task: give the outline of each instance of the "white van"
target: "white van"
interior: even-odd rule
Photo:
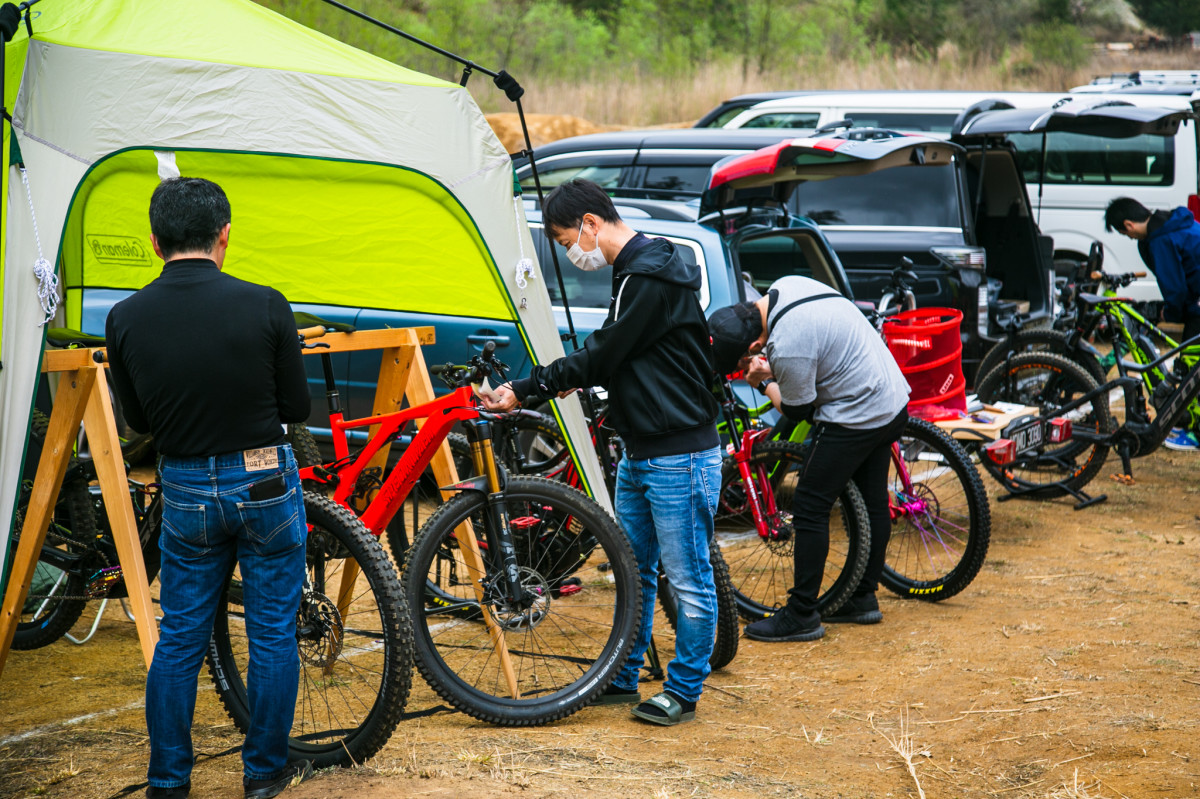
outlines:
[[[852,120],[854,127],[877,127],[947,137],[959,113],[976,102],[993,98],[1003,99],[1017,107],[1033,107],[1050,104],[1062,97],[1062,93],[961,91],[892,91],[875,91],[826,92],[787,97],[761,102],[741,112],[724,124],[724,128],[771,128],[816,129],[844,119]]]
[[[1187,206],[1200,220],[1200,169],[1196,120],[1182,124],[1174,137],[1143,135],[1114,139],[1078,133],[1050,132],[1045,137],[1045,173],[1042,169],[1043,134],[1017,133],[1007,137],[1018,149],[1018,161],[1024,172],[1032,211],[1043,234],[1053,237],[1055,265],[1062,271],[1085,259],[1094,240],[1105,245],[1105,270],[1114,273],[1145,270],[1134,241],[1104,229],[1104,210],[1113,198],[1130,195],[1152,210]],[[1049,106],[1071,95],[1039,92],[983,92],[889,91],[828,93],[781,98],[760,103],[731,118],[725,128],[821,127],[848,118],[857,127],[884,127],[948,137],[959,112],[984,99],[1000,99],[1018,108]],[[1083,94],[1075,99],[1084,102],[1127,102],[1138,106],[1191,110],[1200,104],[1174,94]],[[1129,286],[1125,293],[1138,301],[1154,301],[1162,299],[1152,275]]]

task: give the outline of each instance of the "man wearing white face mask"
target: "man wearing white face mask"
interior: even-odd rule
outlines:
[[[490,410],[509,410],[525,399],[546,399],[575,388],[601,386],[609,391],[609,419],[624,440],[626,456],[619,465],[616,510],[637,555],[643,593],[642,619],[637,640],[626,664],[599,702],[636,704],[634,716],[655,724],[672,725],[692,719],[709,667],[716,627],[717,600],[708,553],[720,483],[721,455],[715,423],[719,408],[712,391],[712,354],[707,324],[696,294],[701,284],[700,267],[686,263],[668,240],[648,238],[626,226],[603,190],[592,181],[571,180],[557,187],[544,201],[543,216],[547,236],[567,249],[570,262],[587,272],[613,264],[613,299],[605,323],[586,339],[582,348],[545,366],[534,366],[530,377],[501,386],[486,404]],[[675,658],[670,662],[663,692],[642,703],[637,689],[639,672],[650,639],[659,561],[678,596],[679,608]]]

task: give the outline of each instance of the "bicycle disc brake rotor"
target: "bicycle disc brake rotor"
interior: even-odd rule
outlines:
[[[524,631],[534,629],[548,617],[551,603],[551,586],[539,573],[527,567],[520,567],[519,572],[523,596],[520,602],[514,603],[505,596],[506,591],[494,581],[486,590],[485,601],[489,612],[500,627],[507,631]],[[498,576],[496,580],[503,579]]]
[[[315,554],[319,554],[326,560],[336,559],[340,560],[350,558],[350,552],[334,535],[320,527],[310,527],[307,540],[308,558],[310,562]]]
[[[305,662],[326,670],[336,661],[342,650],[344,633],[343,621],[335,603],[324,595],[312,590],[305,590],[297,616],[297,635],[301,659]]]

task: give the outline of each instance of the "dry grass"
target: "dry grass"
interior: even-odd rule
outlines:
[[[884,738],[889,745],[902,760],[915,784],[920,799],[925,799],[925,794],[917,774],[916,761],[917,756],[929,756],[928,752],[916,742],[909,725],[909,712],[907,704],[900,712],[898,732],[894,734],[888,734],[879,729],[875,724],[873,714],[868,717],[871,729]]]
[[[933,62],[894,57],[861,63],[828,61],[812,64],[798,63],[795,69],[765,74],[743,73],[737,63],[704,64],[685,77],[644,76],[634,71],[618,70],[584,81],[540,81],[534,76],[522,77],[527,92],[522,102],[527,113],[576,115],[598,126],[644,126],[691,123],[724,99],[743,93],[778,90],[823,89],[1027,90],[1056,91],[1086,82],[1096,75],[1138,69],[1195,68],[1195,56],[1189,53],[1104,53],[1097,53],[1089,64],[1076,71],[1045,71],[1026,73],[1010,68],[1011,61],[979,65],[964,65],[952,57]],[[514,107],[489,85],[481,81],[471,87],[484,111],[509,113]]]

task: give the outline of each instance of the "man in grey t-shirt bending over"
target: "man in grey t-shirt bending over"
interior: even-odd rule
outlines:
[[[767,641],[812,641],[824,636],[822,621],[868,624],[882,621],[875,594],[884,563],[891,528],[887,484],[891,445],[901,436],[907,417],[908,384],[878,333],[854,304],[824,284],[805,277],[793,276],[777,280],[763,298],[717,310],[709,320],[716,368],[725,375],[744,368],[748,382],[771,400],[777,410],[795,421],[816,421],[792,506],[795,541],[795,580],[786,606],[777,613],[744,629],[749,638]],[[829,517],[833,504],[850,480],[855,480],[868,507],[872,545],[865,574],[850,600],[833,614],[821,617],[817,605],[829,544]]]

